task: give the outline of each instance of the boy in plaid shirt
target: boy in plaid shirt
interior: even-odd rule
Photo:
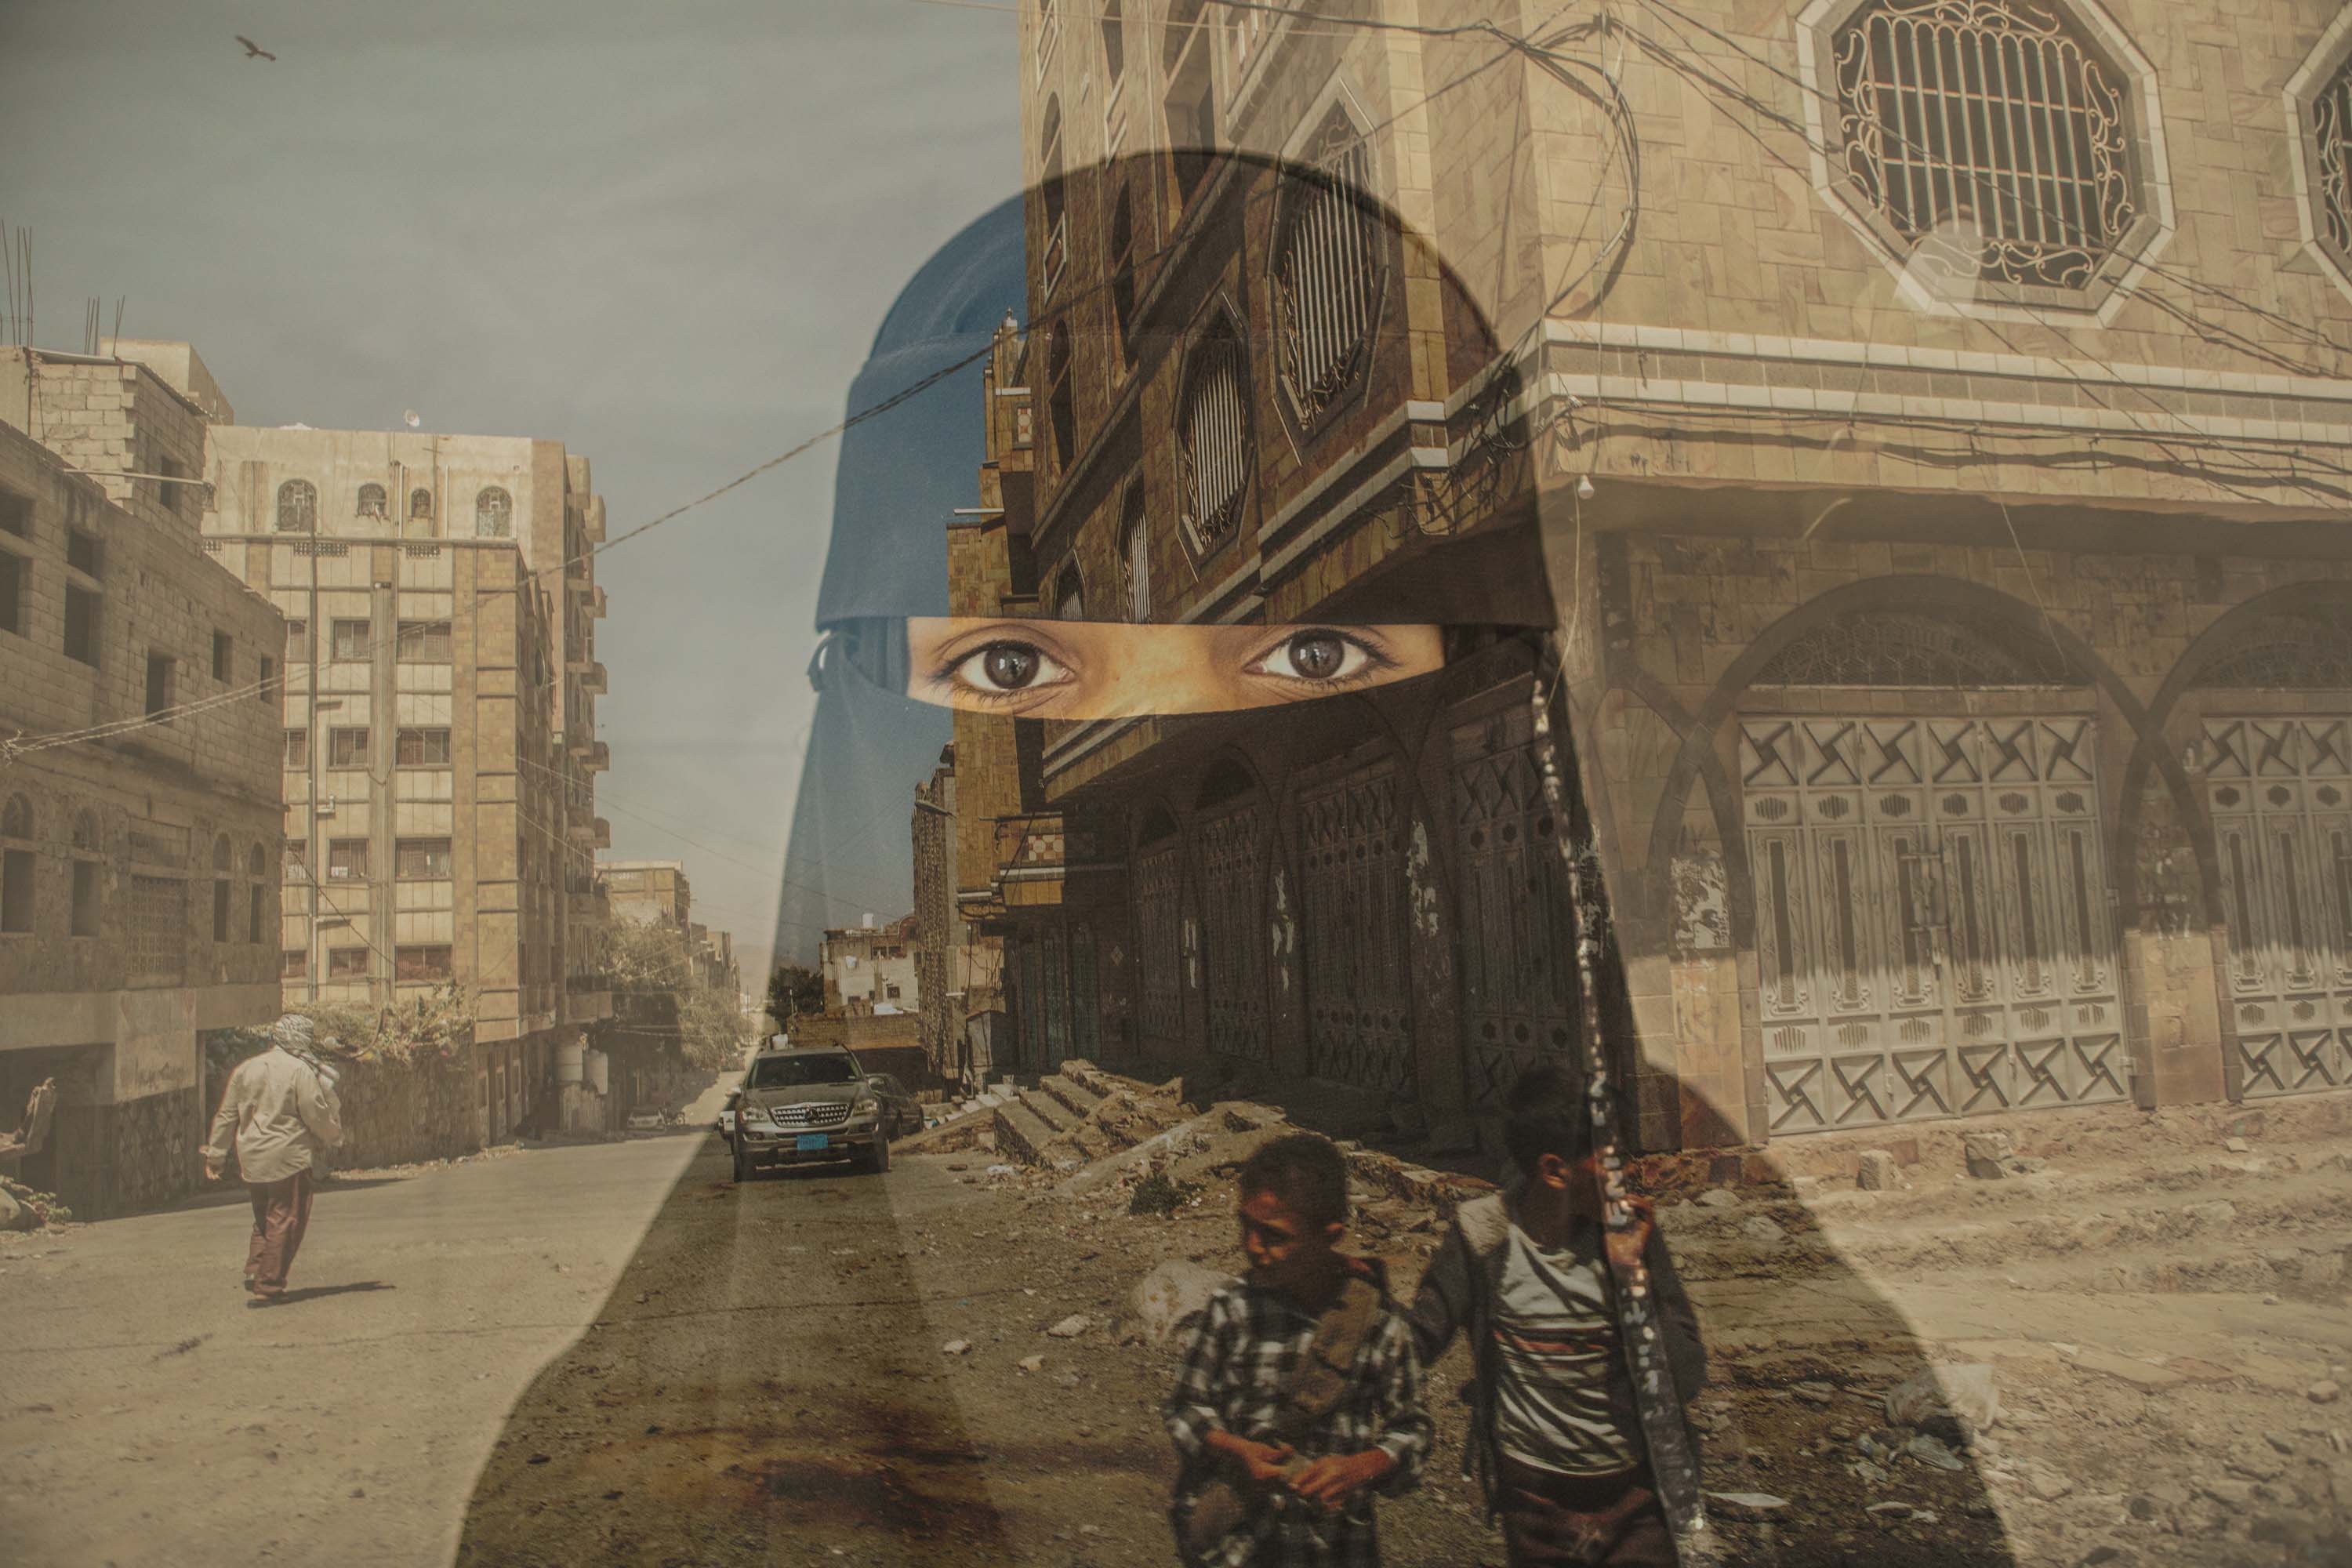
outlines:
[[[1346,1166],[1336,1146],[1318,1135],[1297,1132],[1262,1145],[1237,1178],[1247,1277],[1218,1291],[1183,1330],[1181,1371],[1162,1414],[1181,1462],[1172,1517],[1185,1561],[1215,1568],[1267,1568],[1294,1564],[1349,1568],[1379,1563],[1371,1496],[1406,1490],[1417,1482],[1433,1434],[1411,1330],[1387,1293],[1379,1266],[1336,1251],[1347,1222]]]

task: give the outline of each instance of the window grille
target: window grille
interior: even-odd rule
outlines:
[[[1129,484],[1123,504],[1120,543],[1124,596],[1129,620],[1140,625],[1149,621],[1150,613],[1150,537],[1140,481]]]
[[[1183,521],[1196,552],[1205,555],[1220,546],[1231,535],[1242,510],[1252,456],[1245,394],[1244,346],[1230,333],[1218,332],[1203,340],[1194,352],[1178,434],[1179,491],[1185,511]]]
[[[446,879],[452,875],[452,842],[448,837],[425,839],[399,839],[395,846],[395,877],[400,879]]]
[[[364,619],[336,619],[331,626],[331,658],[338,661],[368,661],[373,657],[371,643],[372,623]]]
[[[1846,172],[1864,198],[1906,243],[1928,242],[1937,261],[1991,283],[2066,289],[2084,289],[2139,215],[2124,94],[2105,66],[2051,13],[2022,0],[1875,0],[1836,36],[1835,53],[1839,123]]]
[[[180,984],[184,977],[187,938],[187,883],[181,879],[132,875],[127,913],[129,984],[134,987]]]
[[[397,662],[448,664],[452,659],[451,623],[447,621],[404,621],[397,623],[395,639]]]
[[[434,515],[433,498],[430,489],[425,488],[415,488],[410,492],[408,514],[411,519],[429,519]]]
[[[2352,60],[2346,62],[2311,102],[2312,133],[2318,157],[2318,216],[2325,239],[2339,252],[2352,253]]]
[[[1319,135],[1313,185],[1296,195],[1276,261],[1273,283],[1277,333],[1276,351],[1281,384],[1301,424],[1312,424],[1354,379],[1370,342],[1378,305],[1381,227],[1364,200],[1373,174],[1370,148],[1344,114],[1335,110]]]
[[[404,983],[430,981],[449,978],[452,973],[451,948],[446,944],[426,946],[402,946],[395,948],[395,981]]]
[[[369,950],[364,947],[340,947],[329,950],[327,976],[330,980],[367,979],[369,972]]]
[[[369,840],[354,838],[331,840],[329,847],[327,876],[330,880],[365,880],[369,874]]]
[[[358,517],[385,521],[389,513],[387,491],[383,485],[369,483],[362,486],[358,493],[357,512]]]
[[[333,728],[330,732],[330,751],[329,766],[333,767],[364,767],[367,763],[369,731],[364,728]]]
[[[507,538],[511,536],[513,502],[510,494],[502,488],[492,486],[480,490],[477,501],[477,536],[483,538]]]
[[[276,528],[279,531],[311,532],[316,527],[317,490],[310,482],[301,479],[290,479],[281,484],[278,491]]]
[[[395,765],[404,767],[451,765],[450,730],[437,728],[404,728],[396,732]]]

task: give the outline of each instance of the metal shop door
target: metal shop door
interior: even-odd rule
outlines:
[[[1412,1094],[1415,1088],[1404,859],[1404,826],[1394,770],[1385,763],[1302,798],[1299,816],[1302,853],[1301,908],[1309,1072],[1316,1076],[1391,1093]]]
[[[1457,881],[1457,941],[1466,1097],[1476,1110],[1500,1110],[1521,1071],[1546,1058],[1563,1057],[1574,1047],[1580,1025],[1573,905],[1555,836],[1559,830],[1544,798],[1533,748],[1532,719],[1525,701],[1517,701],[1492,716],[1456,727],[1452,734],[1454,833]]]
[[[1267,999],[1268,928],[1265,892],[1267,857],[1266,810],[1255,802],[1202,821],[1198,831],[1202,881],[1202,942],[1204,957],[1206,1046],[1211,1052],[1249,1061],[1265,1061],[1268,1056]]]
[[[2352,1083],[2352,720],[2342,718],[2223,718],[2205,721],[2208,788],[2230,937],[2228,1001],[2235,1010],[2242,1096],[2247,1099],[2326,1090]]]
[[[1748,717],[1741,721],[1740,769],[1755,902],[1763,1047],[1771,1131],[1780,1133],[2126,1099],[2128,1077],[2088,718],[1969,720]]]
[[[1184,1046],[1181,840],[1172,834],[1157,844],[1138,851],[1134,858],[1134,889],[1139,1001],[1139,1031],[1144,1043],[1175,1050]]]

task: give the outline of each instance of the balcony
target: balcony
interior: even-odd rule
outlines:
[[[604,617],[608,614],[606,593],[603,586],[597,585],[592,589],[587,606],[588,615],[597,617]]]
[[[592,819],[590,841],[598,849],[609,849],[613,844],[609,821],[600,816]]]
[[[592,889],[567,889],[566,907],[569,921],[575,924],[607,924],[610,910],[608,896],[603,885],[599,885]],[[593,829],[591,824],[588,835],[593,837]]]
[[[590,660],[580,670],[582,690],[592,695],[602,695],[607,692],[607,668],[600,661]]]
[[[583,767],[590,771],[607,771],[610,766],[610,752],[609,744],[601,741],[590,742],[584,753],[574,752],[580,757]]]

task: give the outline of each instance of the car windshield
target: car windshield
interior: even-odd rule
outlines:
[[[787,1088],[851,1082],[859,1076],[855,1065],[845,1058],[831,1056],[776,1057],[755,1062],[748,1087],[754,1089]]]

